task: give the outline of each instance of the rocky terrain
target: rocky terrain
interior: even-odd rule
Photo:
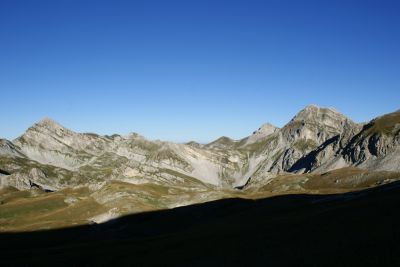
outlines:
[[[238,197],[245,198],[257,198],[274,195],[297,193],[338,193],[362,189],[394,181],[400,178],[400,111],[376,118],[366,124],[358,124],[332,108],[321,108],[311,104],[301,111],[281,129],[266,123],[248,137],[238,140],[222,137],[208,144],[191,143],[183,144],[148,140],[138,134],[102,136],[92,133],[77,133],[64,127],[51,119],[44,119],[30,127],[23,135],[12,141],[0,139],[0,231],[40,229],[90,223],[98,223],[126,214],[159,209],[166,209],[224,198]]]

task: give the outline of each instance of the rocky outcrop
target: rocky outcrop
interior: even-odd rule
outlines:
[[[20,148],[11,142],[5,139],[0,139],[0,156],[10,156],[21,157],[25,157],[25,155],[21,152]]]
[[[16,188],[20,190],[39,189],[45,191],[52,192],[57,190],[57,188],[51,185],[53,184],[42,170],[38,168],[32,168],[27,172],[23,171],[19,171],[14,173],[9,173],[0,177],[0,186],[7,187],[11,186]]]
[[[263,172],[267,171],[277,173],[284,171],[292,171],[297,172],[310,171],[310,164],[311,157],[317,153],[315,150],[319,151],[319,156],[325,159],[332,157],[332,153],[324,149],[321,150],[320,146],[326,147],[326,141],[330,144],[329,140],[338,136],[346,137],[352,133],[357,132],[360,126],[352,121],[348,118],[334,109],[330,108],[320,108],[314,105],[310,105],[301,111],[287,124],[281,129],[275,133],[275,139],[279,141],[275,143],[275,147],[269,146],[267,153],[273,151],[262,170]]]
[[[263,124],[258,130],[254,131],[252,135],[245,139],[244,143],[247,145],[259,142],[265,139],[272,134],[280,130],[279,129],[279,128],[269,123],[265,123],[267,124]]]
[[[310,172],[323,172],[347,166],[355,166],[372,170],[382,170],[399,171],[400,149],[399,134],[400,116],[398,111],[375,119],[367,124],[356,127],[350,125],[344,128],[343,132],[329,140],[325,143],[302,158],[291,167],[290,171],[297,172],[301,171]]]
[[[342,153],[346,161],[353,165],[365,168],[371,169],[400,171],[400,112],[395,112],[377,118],[365,125],[361,131],[353,137],[344,149]]]

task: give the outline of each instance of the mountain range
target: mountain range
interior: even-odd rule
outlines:
[[[0,231],[43,229],[82,224],[102,222],[126,214],[152,210],[165,209],[230,197],[259,198],[274,195],[298,193],[311,193],[315,194],[348,192],[391,182],[400,179],[400,111],[378,117],[367,123],[356,123],[333,108],[324,108],[311,105],[304,108],[282,128],[266,123],[249,136],[237,141],[225,136],[207,144],[192,142],[184,144],[149,140],[136,133],[125,135],[100,135],[92,133],[77,133],[50,119],[44,119],[33,125],[22,135],[13,141],[0,139]]]

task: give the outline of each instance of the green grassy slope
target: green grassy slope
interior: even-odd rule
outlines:
[[[400,203],[400,183],[393,183],[384,186],[357,193],[318,196],[314,195],[292,195],[256,200],[229,199],[169,210],[132,215],[105,224],[50,231],[30,233],[0,234],[1,266],[151,266],[341,266],[399,266],[400,217],[398,210]]]
[[[189,176],[181,176],[182,183],[173,185],[166,185],[149,183],[135,184],[119,181],[109,181],[96,190],[90,190],[87,186],[74,189],[64,189],[50,194],[39,190],[19,191],[13,188],[4,188],[0,190],[0,232],[15,231],[27,231],[45,229],[51,229],[69,226],[87,224],[96,221],[98,216],[102,216],[106,219],[139,212],[159,210],[228,198],[257,199],[279,195],[301,194],[305,193],[312,194],[325,194],[342,193],[364,189],[395,181],[400,179],[400,173],[388,172],[372,172],[355,168],[345,168],[321,174],[281,174],[266,183],[250,182],[248,187],[243,190],[227,189],[219,189],[203,183]],[[171,171],[172,176],[179,174]]]

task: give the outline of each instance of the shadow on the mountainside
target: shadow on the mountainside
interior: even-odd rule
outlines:
[[[338,142],[340,138],[340,134],[327,140],[321,145],[306,155],[297,160],[288,171],[291,172],[295,172],[303,169],[305,173],[306,172],[309,172],[312,168],[316,161],[316,158],[320,152],[333,143]]]
[[[398,210],[400,206],[400,181],[377,188],[340,195],[287,195],[258,200],[228,199],[167,210],[130,215],[102,224],[63,229],[22,233],[0,233],[0,266],[110,266],[144,266],[148,265],[177,266],[334,266],[400,266],[399,252],[400,216]]]
[[[6,175],[10,175],[10,173],[4,170],[0,169],[0,174]]]

